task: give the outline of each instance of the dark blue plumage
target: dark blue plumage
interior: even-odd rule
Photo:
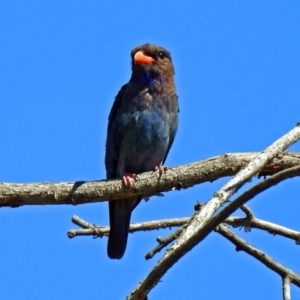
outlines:
[[[109,116],[107,135],[105,163],[108,179],[123,178],[124,183],[128,182],[128,174],[136,174],[153,170],[163,164],[172,144],[177,130],[179,109],[174,79],[174,70],[170,53],[163,48],[155,45],[145,44],[132,50],[132,75],[129,82],[123,86],[116,97]],[[110,232],[108,242],[108,257],[116,259],[120,259],[124,254],[126,247],[131,214],[136,205],[140,202],[140,198],[117,201],[109,201]]]

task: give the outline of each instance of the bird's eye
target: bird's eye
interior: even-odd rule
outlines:
[[[159,52],[158,54],[159,58],[164,59],[165,58],[165,54],[163,52]]]

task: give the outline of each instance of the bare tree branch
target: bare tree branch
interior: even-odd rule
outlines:
[[[206,160],[168,169],[168,171],[159,176],[158,172],[148,172],[139,175],[139,179],[134,182],[134,186],[130,189],[124,189],[120,180],[116,180],[108,181],[104,180],[88,182],[83,181],[63,183],[36,183],[22,184],[4,183],[0,184],[0,206],[8,206],[15,207],[25,205],[48,205],[69,204],[73,205],[130,198],[140,195],[145,198],[175,189],[188,188],[201,183],[215,180],[219,178],[236,174],[239,170],[247,165],[249,161],[256,157],[257,153],[236,153],[234,154],[227,154],[210,158]],[[295,166],[300,165],[300,153],[290,152],[286,153],[281,153],[268,164],[260,170],[261,175],[270,175],[282,170]]]
[[[242,204],[249,200],[259,193],[283,180],[299,175],[300,169],[300,165],[280,172],[257,184],[236,199],[221,211],[218,215],[214,216],[210,222],[211,229],[215,228],[221,222],[225,222],[235,227],[243,226],[246,231],[250,231],[251,227],[266,230],[273,234],[278,234],[293,239],[298,244],[300,240],[300,233],[282,226],[255,218],[251,210],[247,206]],[[107,236],[109,232],[109,227],[102,227],[98,225],[92,225],[76,216],[73,216],[72,221],[81,227],[87,229],[73,230],[68,231],[68,236],[71,238],[82,235],[91,235],[99,237]],[[171,219],[147,222],[135,224],[131,224],[130,228],[130,232],[133,232],[143,230],[148,230],[178,226],[182,226],[187,223],[191,218],[182,218],[178,219]],[[146,254],[145,258],[150,259],[151,258],[169,244],[175,240],[184,229],[184,227],[181,227],[166,238],[157,237],[158,245]],[[225,220],[224,219],[240,207],[247,214],[247,218],[232,217]]]
[[[265,230],[274,234],[278,234],[298,241],[300,233],[282,226],[268,222],[255,218],[250,209],[245,204],[241,208],[246,214],[248,218],[230,217],[225,220],[226,223],[236,227],[239,226],[247,226],[247,228],[256,227]],[[155,221],[146,222],[135,224],[131,224],[130,228],[130,232],[133,232],[143,230],[153,230],[161,228],[167,228],[177,226],[181,226],[187,223],[191,218],[177,218],[175,219],[170,219]],[[86,235],[103,236],[107,235],[109,231],[109,227],[102,227],[95,225],[93,225],[73,215],[72,221],[83,228],[88,228],[84,230],[75,230],[73,236],[82,234]],[[147,254],[149,258],[173,241],[183,229],[182,227],[166,238],[158,238],[159,245]],[[288,172],[293,172],[295,168],[293,168],[280,172],[281,173],[288,174]],[[279,174],[273,175],[282,180],[287,178],[282,176]],[[286,281],[284,287],[287,295],[289,286]],[[275,182],[271,177],[264,181]],[[257,187],[255,185],[252,189]],[[68,233],[73,232],[73,231],[69,231]]]
[[[274,158],[287,147],[297,141],[300,137],[300,126],[298,123],[297,126],[259,154],[252,159],[247,166],[243,169],[227,183],[221,188],[205,206],[205,207],[195,214],[194,216],[172,246],[168,249],[162,259],[158,261],[158,262],[148,275],[134,290],[127,298],[131,300],[136,299],[145,299],[146,296],[150,291],[161,279],[164,274],[183,256],[208,235],[211,230],[210,220],[212,216],[219,207],[227,201],[230,196],[234,193],[247,181],[254,175],[261,171],[261,170],[270,160]]]
[[[226,225],[220,224],[216,229],[217,232],[236,245],[236,251],[244,251],[250,255],[254,257],[261,262],[266,266],[284,278],[289,276],[290,281],[297,286],[300,287],[300,275],[296,273],[292,270],[284,266],[278,262],[262,251],[249,244],[244,240],[233,233]]]

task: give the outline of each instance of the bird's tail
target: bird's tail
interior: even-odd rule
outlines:
[[[113,201],[109,202],[110,229],[110,233],[109,234],[107,251],[108,255],[111,259],[121,259],[123,256],[126,249],[129,228],[132,209],[132,205],[129,205],[130,200],[122,200],[120,201]]]

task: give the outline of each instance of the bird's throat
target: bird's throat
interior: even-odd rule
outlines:
[[[163,79],[159,76],[152,76],[146,73],[147,74],[139,74],[139,75],[132,78],[132,82],[135,84],[144,86],[149,88],[152,89],[156,87],[158,87],[163,83]]]

